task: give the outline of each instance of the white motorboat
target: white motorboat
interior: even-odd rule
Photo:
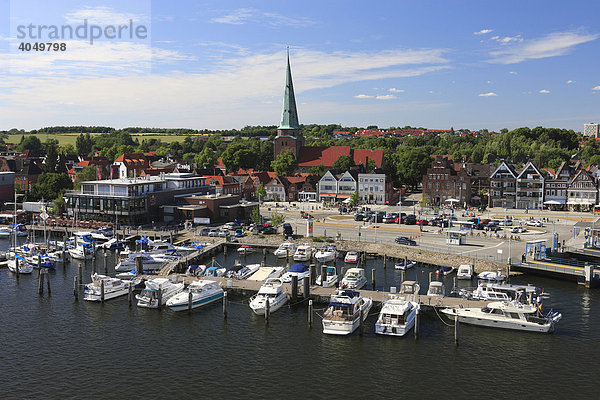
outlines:
[[[246,255],[253,254],[255,251],[256,250],[252,247],[248,245],[243,245],[237,249],[238,254],[242,255]]]
[[[473,265],[467,264],[462,264],[464,265],[460,265],[457,271],[457,279],[464,280],[471,280],[474,274],[474,270]]]
[[[335,245],[328,244],[319,249],[315,254],[315,258],[319,263],[323,263],[330,262],[334,261],[338,254],[338,253],[337,249]]]
[[[235,275],[236,278],[241,280],[249,278],[253,274],[258,271],[261,266],[261,264],[251,264],[244,266],[240,269],[239,269]]]
[[[400,270],[407,270],[416,266],[417,263],[414,261],[410,260],[406,260],[406,264],[404,259],[401,261],[395,264],[395,269]]]
[[[84,286],[84,300],[91,301],[102,301],[102,290],[104,290],[104,300],[108,300],[117,297],[128,294],[130,282],[127,282],[120,279],[94,273],[92,276],[92,282]]]
[[[307,245],[302,245],[298,246],[293,258],[296,261],[308,261],[311,259],[312,255],[312,250],[311,246]]]
[[[326,270],[325,282],[323,284],[322,274],[319,274],[316,279],[316,285],[326,287],[331,287],[336,285],[339,279],[339,277],[337,273],[337,269],[334,267],[328,266],[327,265]]]
[[[51,252],[47,253],[47,256],[51,259],[57,264],[63,265],[63,252],[61,251],[53,251],[55,252]],[[69,263],[70,259],[70,254],[67,250],[64,253],[64,261]]]
[[[220,277],[224,276],[226,272],[226,268],[214,266],[206,268],[202,276],[209,277]]]
[[[299,284],[305,278],[309,277],[310,273],[309,266],[301,263],[297,263],[290,267],[289,271],[284,274],[281,278],[284,283],[288,283],[292,282],[292,277],[297,276]]]
[[[269,303],[269,312],[271,313],[276,311],[286,304],[290,298],[283,290],[283,282],[277,278],[269,278],[261,287],[256,295],[251,298],[249,304],[253,312],[258,315],[265,315],[266,305],[267,299]]]
[[[377,334],[397,336],[403,336],[414,327],[415,317],[420,307],[418,300],[418,295],[420,288],[419,284],[414,281],[406,281],[402,283],[399,295],[389,295],[388,299],[384,301],[377,321],[375,325],[375,331]]]
[[[444,297],[445,295],[445,288],[442,282],[438,281],[434,281],[430,282],[429,287],[427,292],[427,296],[438,297]]]
[[[17,259],[13,258],[7,260],[7,266],[10,272],[17,273],[17,262],[18,264],[18,274],[32,274],[34,267],[28,263],[21,257],[17,255]]]
[[[155,278],[145,282],[145,287],[140,294],[136,295],[137,303],[137,307],[152,308],[158,308],[163,305],[172,297],[180,292],[184,289],[184,283],[175,283],[167,278]],[[161,303],[159,306],[159,289],[161,293]]]
[[[279,258],[287,258],[288,256],[292,256],[294,255],[296,251],[296,247],[295,243],[291,242],[284,242],[274,251],[274,255]]]
[[[359,253],[355,251],[348,251],[345,256],[344,261],[346,263],[351,264],[358,263],[359,259]]]
[[[116,238],[114,238],[109,239],[109,240],[99,246],[101,247],[108,250],[113,250],[120,249],[124,248],[125,244],[125,242],[120,240],[118,242]]]
[[[190,292],[191,294],[191,308],[196,308],[201,307],[223,298],[224,292],[217,282],[208,280],[199,280],[193,282],[185,289],[168,300],[166,304],[172,311],[182,311],[187,310],[190,306]]]
[[[29,234],[24,224],[11,223],[9,226],[0,228],[0,239],[8,239],[12,236],[16,234],[17,237],[25,237]]]
[[[91,260],[94,255],[94,250],[93,246],[89,243],[81,243],[73,248],[68,249],[70,255],[72,259],[83,260]]]
[[[43,254],[33,254],[35,255],[25,257],[26,262],[35,268],[39,266],[41,268],[54,269],[56,266],[56,261],[52,258],[47,255]]]
[[[464,289],[459,292],[460,295],[469,299],[474,299],[490,301],[511,301],[516,300],[521,302],[538,303],[539,301],[537,294],[538,290],[537,287],[530,285],[517,285],[501,283],[487,282],[480,282],[475,290]]]
[[[452,319],[457,316],[460,323],[464,323],[481,326],[535,332],[549,333],[554,331],[556,323],[561,319],[562,315],[552,310],[544,316],[540,307],[534,305],[524,304],[515,301],[510,302],[492,302],[481,308],[448,308],[440,311]]]
[[[285,267],[268,267],[260,267],[257,271],[247,278],[247,280],[256,281],[265,281],[272,278],[280,278],[285,271]]]
[[[322,321],[323,325],[323,333],[327,334],[342,335],[346,335],[350,334],[356,330],[360,324],[362,316],[363,322],[367,317],[372,305],[372,298],[363,298],[358,291],[340,289],[336,294],[332,294],[330,300],[330,304],[324,313]]]
[[[360,289],[366,285],[367,279],[365,274],[365,270],[362,268],[351,268],[346,271],[345,275],[342,280],[340,286],[343,289]]]
[[[477,277],[479,280],[490,281],[498,282],[502,282],[507,278],[503,275],[502,275],[500,271],[485,271],[480,273],[479,273]]]

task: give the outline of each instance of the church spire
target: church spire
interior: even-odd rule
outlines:
[[[289,129],[298,130],[300,129],[297,112],[294,92],[293,87],[290,63],[289,54],[289,45],[287,48],[287,57],[286,80],[283,103],[282,116],[280,125],[277,129],[285,130]]]

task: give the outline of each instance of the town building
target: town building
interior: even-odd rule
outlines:
[[[543,175],[535,166],[532,162],[528,162],[517,176],[516,207],[520,209],[540,209],[543,207],[544,191],[544,184],[545,180]]]
[[[579,169],[569,182],[567,189],[567,205],[570,210],[577,211],[589,211],[597,202],[598,191],[594,177],[589,172],[584,169]]]
[[[561,210],[566,208],[567,200],[567,192],[569,183],[574,174],[574,169],[567,162],[563,162],[556,172],[548,171],[549,175],[544,184],[545,190],[544,204],[550,209]]]
[[[600,124],[594,123],[587,123],[585,124],[584,125],[583,136],[596,138],[600,138]]]
[[[0,203],[9,202],[14,201],[15,189],[15,173],[11,171],[4,172],[0,172]]]
[[[393,190],[393,183],[389,181],[386,181],[386,175],[383,173],[358,173],[358,193],[361,204],[376,204],[380,205],[389,204],[389,202],[393,200],[394,191]]]
[[[258,202],[248,202],[242,201],[240,195],[229,195],[212,194],[208,195],[195,195],[183,197],[178,205],[166,205],[161,207],[163,211],[163,219],[165,222],[181,220],[187,220],[191,222],[213,223],[221,221],[248,220],[254,210],[258,208]]]
[[[490,189],[488,201],[488,206],[492,207],[515,208],[517,204],[516,199],[516,195],[517,175],[514,167],[503,160],[490,177]]]
[[[338,187],[338,180],[336,176],[329,170],[322,176],[318,184],[318,198],[320,202],[331,202],[335,201],[337,195]]]
[[[457,204],[463,206],[471,203],[471,178],[466,168],[461,168],[461,164],[454,164],[449,156],[440,156],[435,156],[431,166],[424,175],[422,185],[424,201],[429,204],[439,206]]]
[[[124,153],[115,160],[113,164],[119,168],[119,178],[133,178],[141,176],[142,172],[146,169],[150,167],[149,162],[143,153]]]

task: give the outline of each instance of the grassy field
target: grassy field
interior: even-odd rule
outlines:
[[[69,144],[75,146],[76,138],[80,135],[74,133],[54,135],[45,133],[43,134],[34,134],[43,142],[50,138],[58,140],[60,147]],[[138,138],[140,142],[144,139],[160,139],[162,142],[169,143],[176,141],[181,142],[185,139],[185,135],[168,135],[162,134],[142,133],[137,134],[132,134],[132,137]],[[7,142],[18,144],[20,141],[22,136],[20,133],[15,135],[9,135]],[[93,133],[90,135],[97,135]]]

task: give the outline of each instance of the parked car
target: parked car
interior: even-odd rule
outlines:
[[[429,223],[430,222],[425,219],[420,219],[416,221],[417,226],[418,225],[427,226]]]
[[[506,220],[501,220],[499,223],[500,226],[512,226],[513,224],[512,220],[510,219],[504,219]]]
[[[229,230],[219,230],[218,235],[218,237],[226,237],[230,235],[230,234]]]
[[[234,236],[237,237],[241,237],[245,236],[244,231],[243,233],[243,229],[239,228],[235,230],[235,232]]]
[[[218,237],[219,235],[219,230],[215,228],[212,229],[211,228],[208,234],[209,237]]]
[[[206,228],[202,228],[199,233],[200,236],[208,236],[210,231],[212,231],[210,230],[212,229],[204,227]]]
[[[286,237],[293,236],[293,229],[290,223],[284,223],[283,226],[283,235]]]
[[[358,213],[354,215],[354,220],[357,221],[363,221],[364,217],[365,217],[364,214],[360,213]]]
[[[489,231],[496,232],[502,229],[500,226],[494,223],[491,223],[487,225],[487,228]]]
[[[383,219],[383,222],[386,223],[395,223],[400,214],[397,213],[389,213],[391,214],[387,214]]]
[[[229,222],[225,224],[224,227],[231,230],[239,227],[240,225],[238,223],[234,222]]]
[[[543,225],[541,221],[537,220],[528,220],[526,223],[527,226],[539,227],[543,227]]]
[[[413,214],[411,214],[406,217],[405,222],[406,225],[415,225],[417,220],[416,216]]]
[[[521,227],[517,226],[516,226],[511,229],[511,233],[519,234],[520,233],[526,232],[526,228]]]
[[[416,246],[417,244],[415,241],[407,237],[401,236],[395,238],[395,242],[398,244],[405,245]]]
[[[276,234],[277,232],[277,230],[272,226],[265,226],[261,232],[263,234]]]

